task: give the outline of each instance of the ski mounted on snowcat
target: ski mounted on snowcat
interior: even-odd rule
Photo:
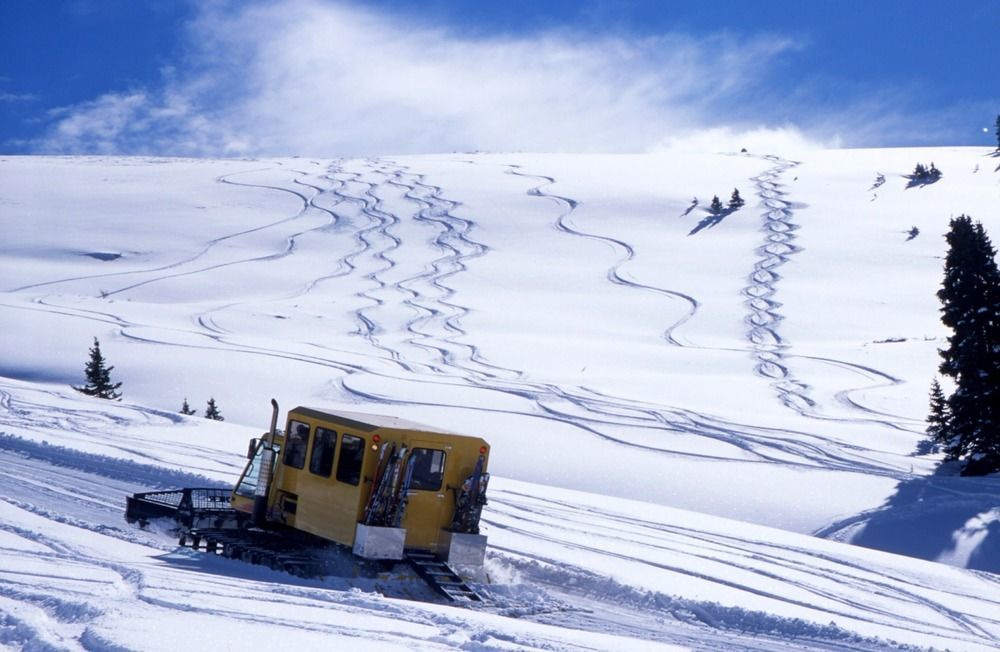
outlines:
[[[332,544],[349,547],[355,556],[367,560],[405,560],[436,589],[451,599],[479,599],[460,579],[456,569],[469,576],[481,576],[487,538],[479,533],[479,522],[489,478],[487,467],[490,446],[482,440],[387,416],[296,407],[288,412],[284,431],[277,429],[278,403],[272,399],[271,431],[250,441],[246,467],[232,490],[193,488],[135,494],[127,499],[126,520],[143,524],[155,518],[170,517],[181,526],[181,544],[305,574],[316,574],[319,567],[310,560],[309,548]]]

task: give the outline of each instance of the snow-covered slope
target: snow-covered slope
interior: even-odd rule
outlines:
[[[371,637],[386,647],[531,647],[626,649],[655,642],[713,649],[782,649],[786,638],[816,649],[875,649],[899,643],[990,650],[1000,638],[997,577],[838,543],[852,542],[967,568],[1000,571],[999,482],[943,474],[921,443],[927,390],[944,335],[935,298],[948,219],[964,212],[1000,230],[998,159],[967,148],[807,152],[795,159],[756,154],[540,155],[471,154],[351,160],[195,160],[8,157],[0,161],[0,280],[2,467],[1,641],[14,645],[157,648],[155,634],[184,619],[191,645],[205,647],[208,628],[227,641],[256,641],[276,618],[303,636]],[[484,436],[493,443],[490,570],[502,612],[486,614],[384,599],[409,589],[308,582],[177,551],[168,538],[127,528],[120,520],[121,495],[144,487],[233,481],[248,437],[267,424],[271,395],[285,403],[386,412]],[[127,404],[111,405],[72,393],[95,335],[124,386]],[[175,412],[185,397],[196,407],[213,396],[229,422],[182,419]],[[932,160],[945,174],[936,184],[910,188],[902,175]],[[705,210],[713,194],[726,200],[736,187],[748,204],[720,219]]]

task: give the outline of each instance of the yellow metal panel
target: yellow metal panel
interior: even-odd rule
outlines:
[[[375,441],[376,437],[383,443],[392,442],[409,449],[426,448],[445,451],[446,455],[442,484],[439,490],[411,490],[403,525],[407,530],[406,547],[437,551],[442,531],[450,526],[455,504],[455,491],[472,472],[481,453],[488,459],[488,446],[483,439],[461,435],[391,417],[354,413],[336,414],[299,406],[288,413],[288,422],[298,421],[309,425],[311,434],[302,470],[283,465],[283,453],[279,459],[274,488],[271,494],[272,508],[279,491],[297,495],[296,515],[286,517],[286,522],[293,527],[345,545],[352,545],[356,528],[371,492],[377,457]],[[364,439],[365,454],[360,481],[357,486],[336,480],[344,433]],[[330,478],[311,473],[309,469],[313,437],[317,426],[337,431],[338,439]]]

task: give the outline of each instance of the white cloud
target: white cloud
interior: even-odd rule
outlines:
[[[753,91],[769,61],[797,46],[792,40],[770,37],[745,40],[720,34],[700,40],[681,35],[640,38],[552,32],[528,36],[471,38],[434,25],[421,24],[349,5],[310,0],[283,0],[267,3],[211,2],[191,26],[191,47],[180,69],[165,71],[161,87],[110,94],[58,112],[48,133],[34,145],[37,151],[152,153],[184,155],[298,154],[331,156],[473,150],[594,151],[636,151],[728,121],[728,108]]]
[[[792,155],[820,148],[834,148],[842,146],[837,136],[821,141],[806,135],[802,130],[792,124],[776,128],[761,126],[745,129],[736,129],[729,127],[717,127],[698,130],[679,136],[668,137],[659,144],[658,149],[665,149],[700,152],[733,152],[745,149],[752,153],[780,153],[784,155]]]

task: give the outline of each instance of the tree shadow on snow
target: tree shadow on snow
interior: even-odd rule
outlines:
[[[722,222],[727,217],[738,210],[734,208],[726,208],[718,213],[711,213],[701,220],[688,234],[688,236],[694,235],[707,228],[713,227]]]
[[[1000,475],[981,477],[959,477],[957,463],[943,463],[932,476],[915,477],[900,482],[884,506],[869,515],[862,529],[850,539],[853,544],[903,555],[1000,574]]]
[[[698,199],[693,197],[692,202],[680,216],[681,217],[686,217],[696,208],[698,204]]]
[[[941,176],[926,176],[904,175],[909,180],[905,188],[908,189],[916,187],[921,188],[938,182],[941,178]]]

